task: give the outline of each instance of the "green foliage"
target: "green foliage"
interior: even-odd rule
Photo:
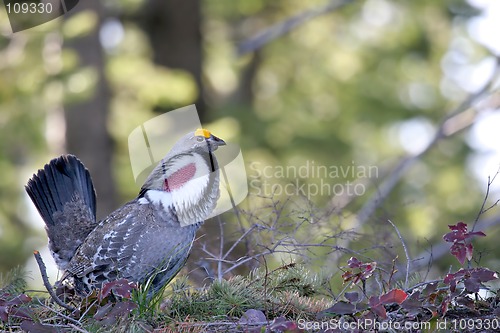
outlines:
[[[448,51],[453,29],[461,29],[466,23],[454,25],[450,15],[470,17],[478,13],[463,1],[432,2],[358,1],[341,11],[318,17],[265,46],[259,52],[256,72],[252,82],[254,97],[250,105],[223,104],[225,116],[237,119],[242,123],[240,141],[243,145],[250,176],[258,176],[251,168],[252,162],[259,162],[262,167],[289,166],[302,167],[307,160],[321,166],[349,167],[353,161],[360,166],[377,166],[379,170],[377,177],[357,179],[373,189],[353,199],[343,212],[348,220],[354,220],[356,212],[371,195],[376,195],[376,188],[405,152],[398,139],[402,124],[415,119],[423,119],[434,125],[466,94],[461,91],[453,101],[442,95],[443,72],[441,60]],[[385,218],[387,213],[401,222],[414,245],[418,240],[429,239],[436,240],[446,228],[445,224],[434,225],[431,221],[472,217],[480,196],[463,196],[473,190],[477,195],[481,190],[464,167],[471,152],[463,136],[457,136],[430,152],[419,165],[412,169],[388,199],[387,204],[371,216],[371,221]],[[241,17],[242,11],[236,3],[220,8],[221,4],[207,3],[206,7],[212,23],[224,32],[210,38],[210,45],[227,45],[227,34],[236,35],[235,40],[245,40],[285,19],[319,5],[324,2],[308,2],[292,6],[266,3],[259,13],[246,18]],[[251,55],[234,63],[227,48],[209,47],[207,54],[207,68],[229,68],[237,78],[251,61]],[[291,176],[265,177],[262,181],[272,185],[284,186],[296,180]],[[321,205],[347,194],[332,195],[310,195],[310,199]],[[373,10],[387,9],[389,24],[373,21]],[[327,185],[346,184],[352,177],[322,178]],[[301,182],[319,184],[320,179],[313,177],[300,177]],[[418,99],[413,96],[415,89],[423,93]],[[482,53],[480,46],[476,45],[473,52]],[[232,92],[238,96],[239,88],[236,84]],[[437,203],[443,201],[443,194],[447,197],[445,205]],[[429,223],[435,227],[418,228]],[[252,193],[259,195],[259,190],[251,188]],[[229,80],[223,77],[225,88]],[[229,17],[239,18],[233,22]]]
[[[280,166],[300,168],[308,161],[324,167],[375,166],[379,171],[375,177],[261,177],[261,182],[281,186],[297,181],[302,184],[335,186],[359,180],[366,188],[365,194],[345,199],[345,193],[309,195],[308,199],[319,205],[340,207],[346,229],[356,223],[356,214],[371,196],[376,194],[380,185],[406,151],[400,141],[406,122],[422,119],[434,130],[440,119],[466,97],[467,92],[447,76],[444,64],[449,55],[457,53],[456,45],[467,45],[460,68],[478,63],[490,54],[467,34],[467,24],[478,12],[466,0],[432,1],[404,1],[384,0],[354,1],[341,9],[318,16],[272,41],[253,54],[236,56],[238,44],[291,17],[323,6],[325,1],[223,1],[202,1],[204,59],[202,68],[208,112],[223,136],[241,144],[250,177],[257,176],[251,162],[260,162],[260,168]],[[80,56],[66,46],[97,30],[99,13],[86,11],[65,20],[59,20],[29,32],[10,34],[6,12],[0,12],[0,29],[4,32],[0,38],[0,217],[0,273],[27,261],[33,248],[44,243],[40,222],[34,229],[23,195],[23,185],[35,169],[63,150],[63,105],[92,98],[101,75],[96,68],[82,68]],[[194,103],[198,94],[194,78],[186,71],[158,66],[153,60],[151,40],[140,23],[144,1],[128,0],[106,7],[106,17],[119,17],[124,39],[113,47],[94,51],[105,58],[104,77],[110,85],[110,118],[106,120],[115,145],[114,174],[124,202],[137,195],[138,189],[132,179],[126,139],[132,129],[155,116],[154,110],[166,110]],[[474,153],[468,143],[466,135],[459,134],[435,146],[402,179],[380,209],[370,216],[370,224],[356,230],[363,235],[381,234],[380,223],[388,216],[397,221],[413,252],[422,250],[422,243],[436,243],[446,228],[446,221],[473,219],[482,191],[466,165]],[[495,242],[488,240],[486,247],[496,252]],[[251,187],[253,197],[263,194]],[[355,247],[363,248],[366,237]]]
[[[138,318],[146,320],[154,320],[158,314],[164,296],[164,292],[168,285],[164,285],[157,293],[153,293],[153,280],[157,277],[158,271],[149,277],[145,284],[139,285],[137,289],[133,290],[132,295],[132,299],[137,305],[136,313]]]
[[[409,122],[422,121],[434,131],[444,115],[466,98],[467,92],[449,74],[485,60],[491,54],[469,36],[467,24],[479,13],[466,0],[431,0],[409,1],[383,0],[353,1],[342,9],[319,16],[267,44],[253,54],[235,56],[238,44],[291,17],[325,4],[323,0],[306,1],[202,1],[205,95],[214,126],[220,128],[220,135],[240,142],[248,167],[250,181],[258,180],[259,186],[250,187],[253,201],[262,194],[263,185],[282,187],[290,183],[331,186],[359,180],[367,189],[362,195],[346,198],[345,193],[311,195],[311,191],[277,194],[276,201],[298,196],[335,213],[336,218],[316,226],[317,211],[300,211],[305,225],[296,239],[317,240],[324,235],[340,235],[356,225],[356,215],[371,196],[377,194],[384,177],[391,174],[400,157],[413,154],[400,143]],[[23,196],[23,185],[34,170],[63,149],[62,105],[92,98],[101,75],[96,68],[80,67],[80,56],[66,47],[98,29],[98,13],[86,11],[66,21],[60,20],[30,32],[11,34],[5,11],[0,11],[0,272],[2,305],[15,311],[34,306],[36,312],[19,312],[21,316],[34,315],[31,330],[47,329],[50,324],[76,325],[58,314],[64,311],[47,302],[33,304],[27,297],[15,298],[26,289],[25,272],[17,266],[31,255],[32,248],[45,243],[40,224],[35,230]],[[362,282],[372,294],[361,302],[381,315],[392,299],[408,314],[446,314],[451,306],[455,311],[486,312],[476,300],[455,293],[472,292],[495,275],[492,270],[465,268],[449,275],[443,288],[431,283],[416,290],[401,303],[403,285],[380,272],[395,274],[396,257],[403,252],[397,238],[386,230],[386,218],[396,220],[411,253],[417,254],[439,242],[450,221],[474,220],[484,189],[474,179],[467,165],[475,152],[469,145],[466,134],[459,133],[436,145],[405,174],[383,205],[370,216],[369,223],[354,230],[359,237],[329,238],[326,246],[307,252],[318,261],[329,255],[329,263],[344,257],[330,252],[348,243],[348,250],[364,255],[363,263],[377,262],[376,274],[367,266],[354,267],[344,278]],[[111,329],[102,322],[109,319],[115,331],[137,332],[172,323],[172,332],[180,331],[178,322],[240,317],[249,310],[261,309],[269,319],[284,315],[294,318],[309,318],[332,304],[324,279],[309,272],[310,267],[285,265],[271,271],[257,270],[246,276],[235,276],[202,289],[190,288],[185,280],[178,280],[168,289],[150,297],[148,283],[133,293],[132,301],[106,298],[96,305],[79,322],[88,332],[106,332]],[[194,103],[198,94],[193,77],[185,71],[154,65],[151,44],[137,17],[144,0],[126,0],[106,8],[108,17],[120,17],[124,35],[121,44],[102,51],[106,63],[103,74],[109,83],[111,113],[107,123],[115,144],[115,176],[125,202],[138,193],[132,178],[126,143],[131,130],[156,115],[153,110],[167,110]],[[378,171],[374,177],[273,175],[269,177],[262,172],[269,167],[303,167],[308,161],[326,167],[375,166]],[[475,252],[490,252],[481,264],[498,266],[498,249],[494,236],[486,238]],[[340,292],[341,311],[353,317],[366,310],[352,294]],[[282,212],[273,205],[269,211],[258,211],[256,223],[268,222],[269,231]],[[472,246],[466,241],[456,243],[452,251],[462,263],[472,255]],[[293,230],[298,220],[288,209],[280,218],[286,219],[281,232]],[[448,270],[456,261],[452,256],[433,266],[433,274]],[[336,290],[342,281],[335,275],[330,281]],[[462,59],[451,67],[447,61],[453,55]],[[384,278],[383,291],[372,288]],[[129,315],[131,301],[138,306]],[[273,239],[265,236],[260,241]]]
[[[172,285],[172,291],[166,294],[169,299],[167,311],[167,315],[178,322],[188,316],[194,319],[203,320],[208,317],[218,318],[227,316],[234,317],[240,317],[246,311],[250,309],[259,309],[266,312],[273,318],[282,315],[288,315],[297,318],[309,318],[315,312],[326,306],[329,303],[320,296],[325,289],[326,278],[313,274],[302,265],[294,264],[287,264],[269,272],[262,268],[254,270],[247,276],[235,276],[227,280],[215,281],[207,288],[200,290],[196,290],[186,287],[184,283],[180,283]]]
[[[227,280],[217,280],[202,289],[188,286],[186,279],[180,279],[155,294],[151,294],[154,275],[144,285],[139,286],[124,279],[109,282],[83,299],[66,292],[65,300],[76,305],[76,310],[65,315],[52,304],[33,299],[28,295],[20,294],[23,271],[16,270],[2,281],[9,286],[0,292],[0,324],[9,329],[18,328],[37,331],[46,330],[53,326],[62,327],[72,325],[89,332],[136,332],[158,329],[180,332],[217,326],[216,332],[223,326],[227,330],[237,332],[240,327],[266,329],[272,331],[279,327],[295,333],[298,322],[306,323],[321,320],[332,323],[364,321],[371,318],[381,323],[396,320],[402,327],[418,320],[428,323],[437,320],[455,318],[458,313],[466,313],[469,317],[483,319],[479,314],[494,315],[496,298],[481,295],[479,290],[489,290],[487,283],[498,279],[498,273],[483,267],[462,269],[441,279],[432,281],[421,281],[408,287],[408,279],[404,288],[397,287],[401,283],[394,278],[397,271],[395,267],[387,271],[379,268],[377,262],[365,262],[352,257],[347,261],[347,266],[341,268],[344,272],[341,277],[345,286],[342,291],[336,294],[330,288],[331,277],[312,273],[305,265],[294,263],[284,264],[273,270],[265,266],[254,270],[245,276],[236,275]],[[472,255],[462,254],[454,248],[457,243],[468,240],[475,236],[487,236],[479,231],[469,232],[465,224],[461,222],[450,226],[451,232],[444,235],[443,240],[452,243],[451,254],[461,261],[462,256],[470,262]],[[375,279],[379,287],[368,287],[367,281]]]
[[[18,266],[6,273],[0,273],[0,291],[7,293],[16,295],[21,293],[25,291],[27,287],[26,276],[26,272],[24,268],[20,266]]]

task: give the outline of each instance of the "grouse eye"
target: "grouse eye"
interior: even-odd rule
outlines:
[[[200,136],[199,136],[197,137],[196,138],[197,142],[201,142],[204,141],[204,138]]]

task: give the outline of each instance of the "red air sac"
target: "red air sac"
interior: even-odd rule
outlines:
[[[194,163],[190,163],[175,172],[165,180],[164,185],[164,191],[170,192],[179,188],[192,179],[196,172],[196,168]]]

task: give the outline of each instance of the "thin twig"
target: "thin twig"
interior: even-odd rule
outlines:
[[[409,288],[405,289],[406,292],[411,292],[411,291],[420,287],[426,285],[437,283],[439,283],[443,281],[442,279],[435,279],[437,280],[426,281],[418,283],[415,285]]]
[[[500,172],[500,166],[493,177],[488,176],[487,188],[481,208],[477,215],[475,220],[471,229],[471,232],[473,232],[481,215],[483,214],[497,205],[500,200],[500,199],[498,200],[492,205],[486,209],[484,208],[486,204],[490,192],[490,188],[497,176]]]
[[[272,41],[286,34],[295,28],[317,17],[338,9],[354,1],[352,0],[334,0],[321,7],[313,8],[289,18],[284,21],[280,22],[261,32],[255,36],[245,41],[238,46],[238,55],[240,56],[257,50]]]
[[[71,323],[75,324],[76,325],[82,325],[80,324],[82,323],[75,319],[65,315],[58,311],[44,304],[38,299],[39,304],[44,308],[45,308],[53,312],[58,316],[65,319]]]
[[[475,219],[471,229],[471,232],[473,232],[478,221],[481,215],[483,214],[485,205],[489,196],[490,189],[491,183],[491,179],[489,175],[488,178],[488,179],[486,192],[480,209]]]
[[[72,312],[76,311],[77,309],[65,303],[61,300],[59,298],[55,293],[48,279],[48,277],[46,271],[46,267],[43,261],[39,252],[40,251],[34,251],[34,256],[39,267],[43,282],[46,289],[55,303],[68,310]]]
[[[239,210],[234,199],[234,197],[231,186],[230,185],[225,168],[220,168],[221,173],[222,173],[225,185],[230,199],[231,205],[238,223],[240,230],[242,234],[245,232],[245,229],[241,219],[240,211]],[[249,243],[248,239],[245,239],[245,246],[247,253],[248,255],[250,251],[250,249]],[[229,249],[231,250],[225,254],[224,258],[229,254],[232,249]]]
[[[89,331],[88,331],[76,326],[77,325],[71,324],[69,324],[70,327],[79,332],[84,333],[89,333]]]
[[[357,214],[356,228],[364,225],[368,219],[372,216],[377,208],[380,207],[409,168],[417,162],[441,140],[450,137],[467,128],[473,124],[475,119],[475,113],[470,117],[464,117],[474,104],[491,95],[490,90],[500,73],[500,56],[497,60],[497,65],[490,81],[483,86],[479,91],[471,95],[460,104],[457,108],[447,113],[440,123],[436,132],[433,138],[427,146],[419,153],[415,155],[404,157],[382,182],[377,191],[372,197],[368,199]]]
[[[244,238],[251,232],[256,228],[256,225],[253,225],[243,233],[242,234],[237,241],[235,241],[231,247],[224,255],[222,259],[226,259],[227,257]]]
[[[264,287],[263,294],[262,296],[264,300],[266,299],[268,282],[268,274],[269,274],[267,261],[265,256],[263,257],[264,263],[265,272],[264,279]],[[264,302],[264,303],[266,306],[266,312],[268,312],[267,305],[270,302]]]
[[[432,258],[434,261],[441,257],[449,253],[449,244],[445,242],[432,246],[432,251],[426,250],[415,257],[420,259],[418,261],[414,261],[413,266],[414,271],[419,269]],[[500,226],[500,216],[494,216],[488,219],[478,221],[477,228],[480,230],[486,230],[491,228],[494,226]]]
[[[262,197],[272,201],[261,208],[266,210],[266,214],[257,214],[255,210],[249,211],[241,210],[241,217],[249,227],[243,229],[242,234],[225,250],[224,245],[224,231],[219,223],[221,240],[218,251],[211,251],[202,245],[202,250],[207,256],[206,260],[214,262],[219,269],[218,276],[223,277],[243,265],[250,266],[250,263],[265,261],[266,256],[280,253],[308,259],[307,252],[313,252],[313,248],[328,248],[331,252],[338,251],[347,253],[351,252],[363,257],[360,252],[350,250],[334,244],[327,244],[337,239],[342,239],[347,236],[351,235],[351,231],[325,235],[317,242],[310,241],[318,235],[310,228],[322,228],[320,222],[329,223],[329,219],[319,219],[312,224],[307,217],[297,222],[287,214],[295,215],[297,211],[293,210],[288,214],[284,207],[290,204],[292,199],[288,198],[283,202],[278,201],[271,197]],[[239,245],[246,240],[248,240],[253,244],[252,253],[242,256],[235,260],[229,259]],[[304,228],[308,228],[306,240],[301,232]]]
[[[348,282],[340,292],[339,292],[337,297],[334,297],[334,300],[337,301],[339,300],[342,295],[344,295],[346,290],[352,286],[353,282],[352,280]]]
[[[495,207],[500,203],[500,199],[497,199],[495,202],[483,211],[483,214],[490,210],[491,209]],[[473,229],[472,230],[473,232]]]
[[[220,245],[218,258],[223,259],[222,256],[223,256],[224,238],[224,229],[220,215],[218,217],[219,228],[220,230]],[[220,281],[223,279],[222,268],[222,260],[221,260],[217,262],[217,267],[218,281]]]
[[[406,265],[405,284],[405,288],[409,287],[408,286],[409,277],[410,265],[410,258],[407,247],[401,234],[399,230],[396,226],[392,221],[388,219],[387,221],[391,224],[396,231],[397,233],[404,250],[406,259]]]

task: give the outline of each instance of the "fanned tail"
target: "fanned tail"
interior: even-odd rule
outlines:
[[[25,188],[44,221],[49,239],[49,247],[60,269],[65,269],[77,249],[97,224],[96,219],[96,197],[90,174],[78,158],[72,155],[63,155],[55,159],[51,160],[48,164],[29,180]]]

